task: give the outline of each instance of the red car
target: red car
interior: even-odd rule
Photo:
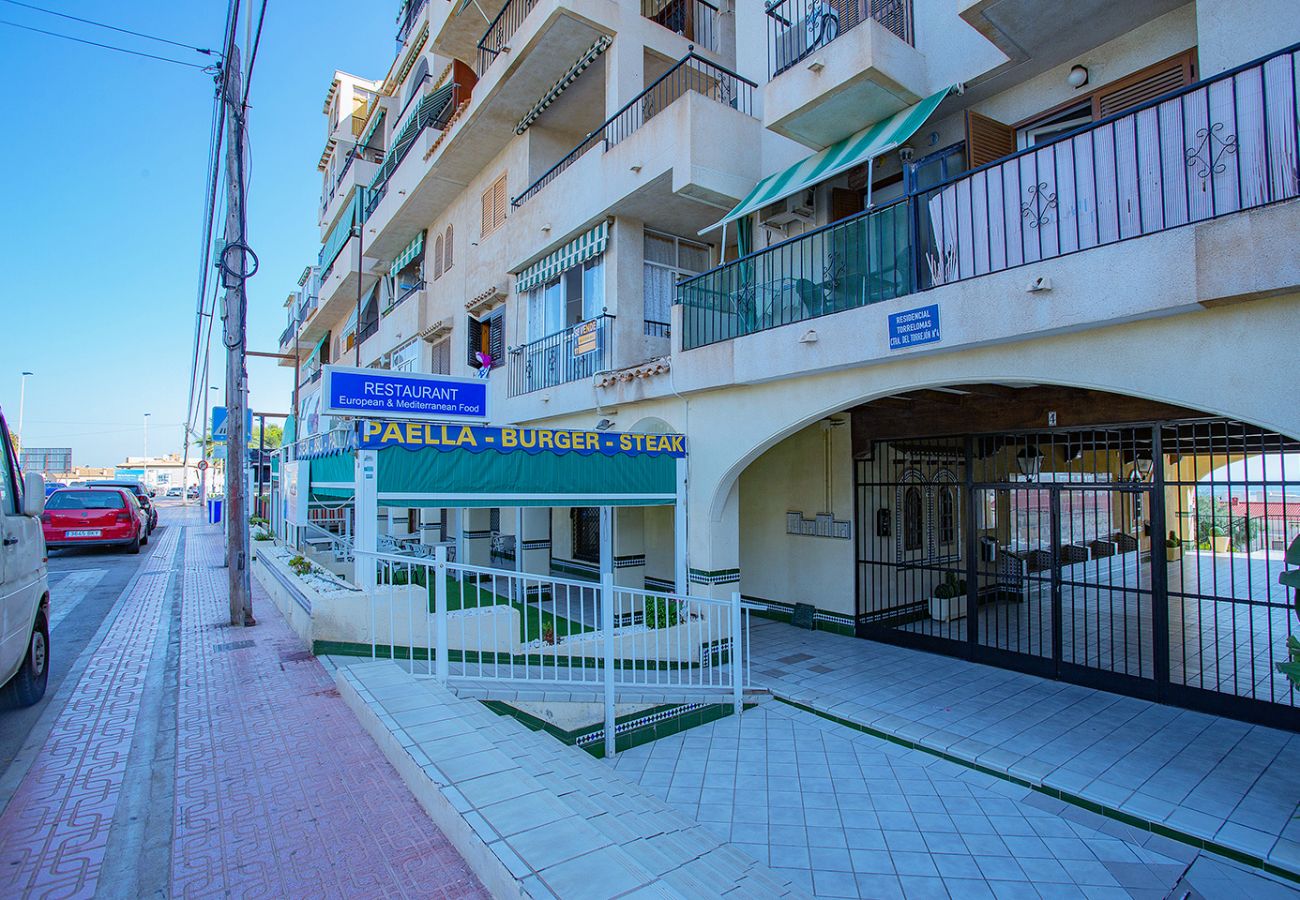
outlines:
[[[99,488],[91,489],[59,489],[48,497],[42,519],[45,541],[48,549],[79,546],[124,546],[132,553],[138,553],[141,546],[149,541],[146,515],[130,490]]]

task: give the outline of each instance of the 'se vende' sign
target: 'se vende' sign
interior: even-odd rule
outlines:
[[[463,379],[449,376],[394,372],[387,370],[326,366],[323,370],[323,413],[332,415],[379,416],[390,418],[453,421],[488,419],[487,382],[477,379]]]

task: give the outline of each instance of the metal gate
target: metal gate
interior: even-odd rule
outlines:
[[[1122,692],[1274,724],[1300,727],[1296,692],[1273,665],[1284,659],[1290,599],[1277,581],[1286,544],[1300,531],[1300,480],[1300,446],[1280,436],[1221,419],[1086,429],[877,442],[856,460],[858,547],[858,634]]]

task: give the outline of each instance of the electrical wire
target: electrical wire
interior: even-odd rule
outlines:
[[[248,100],[252,77],[260,43],[266,11],[269,0],[262,0],[255,37],[246,70],[246,80],[241,104],[245,109],[248,104]]]
[[[80,38],[58,32],[51,31],[21,24],[6,20],[0,20],[0,24],[71,41],[127,54],[205,71],[212,71],[212,66],[186,62],[174,59]]]
[[[211,57],[215,53],[211,49],[198,47],[162,37],[132,30],[93,20],[80,17],[38,6],[13,0],[0,0],[11,5],[87,24],[125,34],[174,46],[192,50]]]

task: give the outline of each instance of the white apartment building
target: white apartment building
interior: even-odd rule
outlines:
[[[319,413],[322,363],[485,377],[496,425],[686,434],[689,450],[684,567],[693,593],[740,592],[778,618],[809,605],[819,626],[1296,728],[1298,698],[1272,665],[1285,657],[1289,597],[1276,582],[1288,536],[1254,528],[1228,497],[1295,503],[1300,489],[1300,405],[1295,398],[1294,334],[1300,333],[1300,128],[1300,20],[1283,0],[776,0],[407,0],[391,69],[376,81],[337,72],[326,95],[319,254],[290,296],[282,349],[297,356],[297,437],[337,426]],[[382,508],[383,529],[392,536],[460,536],[467,559],[582,574],[596,571],[593,509],[458,510]],[[619,508],[613,551],[620,584],[672,586],[679,568],[671,507]],[[337,508],[347,493],[320,496]]]

